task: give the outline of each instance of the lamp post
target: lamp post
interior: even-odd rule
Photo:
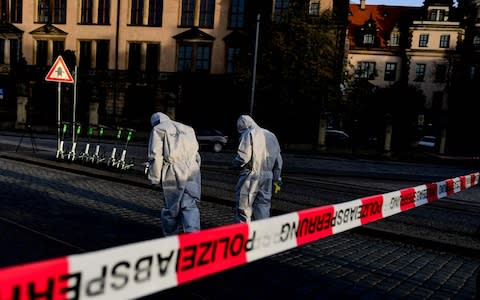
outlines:
[[[255,93],[256,77],[257,53],[258,51],[259,27],[260,19],[260,14],[258,13],[257,15],[256,32],[255,42],[254,55],[253,69],[252,82],[251,93],[250,106],[250,110],[249,112],[250,116],[253,116],[253,110]]]

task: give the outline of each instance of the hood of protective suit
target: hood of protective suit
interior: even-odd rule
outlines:
[[[165,121],[170,120],[170,119],[166,114],[159,112],[157,112],[152,115],[150,120],[151,122],[151,126],[153,127]]]
[[[238,118],[237,123],[237,129],[239,133],[243,132],[244,130],[253,128],[257,126],[256,122],[255,122],[251,116],[247,115],[242,115]]]

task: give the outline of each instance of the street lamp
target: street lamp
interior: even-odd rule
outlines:
[[[253,110],[255,93],[256,75],[257,55],[258,49],[259,29],[260,17],[260,13],[257,14],[256,33],[255,41],[254,56],[253,70],[252,81],[251,93],[250,106],[250,116],[253,116]]]

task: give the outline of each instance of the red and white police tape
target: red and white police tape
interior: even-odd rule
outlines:
[[[232,268],[294,248],[398,213],[426,204],[477,185],[479,181],[479,172],[467,175],[378,195],[366,197],[343,203],[307,209],[245,224],[235,224],[204,230],[194,233],[184,234],[135,243],[87,253],[72,255],[0,269],[0,300],[47,299],[128,299],[141,297],[186,283],[193,280]]]

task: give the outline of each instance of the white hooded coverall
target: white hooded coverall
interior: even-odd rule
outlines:
[[[197,205],[201,196],[201,176],[200,167],[201,161],[198,142],[194,131],[191,127],[172,120],[165,114],[158,112],[151,115],[152,130],[150,134],[148,152],[149,169],[148,178],[153,185],[161,184],[164,201],[164,207],[161,212],[161,219],[164,236],[179,234],[179,225],[183,225],[183,232],[192,232],[200,230],[200,213]]]
[[[241,115],[237,121],[237,129],[240,134],[240,141],[236,156],[233,161],[233,166],[241,169],[236,187],[236,221],[243,223],[255,220],[267,218],[270,216],[270,212],[273,182],[281,182],[281,172],[283,164],[279,143],[275,135],[271,132],[257,125],[253,119],[247,115]]]

